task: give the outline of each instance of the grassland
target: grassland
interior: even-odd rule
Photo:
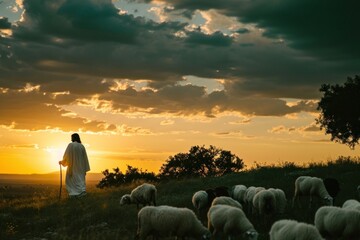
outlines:
[[[40,183],[0,182],[0,239],[21,239],[28,240],[47,239],[52,240],[79,239],[134,239],[137,225],[136,221],[137,211],[134,205],[123,207],[119,206],[119,200],[122,195],[129,192],[140,183],[135,183],[117,188],[103,189],[97,189],[94,183],[88,184],[88,195],[82,199],[67,199],[65,188],[59,201],[59,186],[54,183],[45,182]],[[283,189],[290,201],[294,191],[294,180],[301,175],[309,175],[323,178],[330,177],[336,178],[340,183],[341,190],[335,200],[335,205],[341,205],[346,199],[357,198],[356,191],[356,186],[360,184],[360,159],[339,158],[338,160],[320,164],[313,164],[306,166],[297,166],[291,163],[284,163],[278,166],[258,166],[245,172],[230,174],[222,177],[194,179],[174,180],[157,184],[158,192],[158,204],[192,208],[191,199],[193,193],[198,190],[221,186],[232,186],[236,184],[243,184],[247,186],[253,186],[274,187]],[[280,218],[290,218],[312,223],[314,214],[319,204],[308,210],[307,205],[300,209],[293,209],[289,203],[285,215]],[[250,218],[260,233],[259,239],[268,239],[268,227],[264,226],[256,219]]]

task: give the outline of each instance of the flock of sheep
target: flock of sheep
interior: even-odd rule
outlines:
[[[156,206],[156,197],[157,191],[154,185],[145,183],[133,189],[131,193],[121,197],[120,205],[129,204],[137,204],[138,210],[141,203],[144,207],[138,212],[138,226],[136,238],[143,240],[150,236],[154,238],[165,237],[204,239],[219,238],[256,240],[259,234],[251,222],[249,217],[258,218],[261,223],[269,226],[269,232],[270,240],[309,240],[332,239],[360,240],[360,202],[354,199],[350,199],[344,202],[341,208],[333,206],[333,199],[326,188],[321,178],[306,176],[299,176],[295,182],[295,190],[292,202],[292,208],[296,203],[300,205],[299,196],[308,196],[310,208],[314,197],[321,198],[323,206],[317,209],[314,219],[314,224],[310,224],[288,219],[273,220],[275,216],[282,216],[288,203],[283,189],[258,187],[241,185],[235,185],[229,190],[225,187],[218,187],[214,189],[200,190],[194,193],[192,199],[194,210],[170,206]],[[356,189],[360,199],[360,184]]]

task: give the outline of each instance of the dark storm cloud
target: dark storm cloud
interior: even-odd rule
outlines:
[[[360,9],[360,2],[355,0],[346,1],[338,0],[321,1],[307,0],[258,0],[252,1],[226,0],[222,1],[212,0],[200,0],[196,1],[188,0],[167,0],[166,3],[173,4],[175,9],[198,10],[206,10],[215,9],[220,11],[225,15],[238,17],[240,22],[247,23],[253,23],[265,30],[264,35],[271,38],[282,38],[289,41],[291,47],[309,52],[315,56],[326,59],[336,60],[347,58],[359,60],[360,52],[360,32],[355,30],[359,26],[358,9]]]
[[[215,117],[217,113],[226,111],[235,112],[241,112],[245,114],[263,116],[278,116],[305,111],[306,112],[312,112],[316,111],[316,104],[311,101],[301,101],[291,107],[287,105],[286,101],[278,99],[273,99],[262,97],[251,96],[245,97],[229,95],[224,91],[217,91],[207,94],[204,87],[188,85],[182,86],[168,86],[158,91],[149,90],[143,91],[138,91],[131,87],[121,90],[104,94],[100,98],[99,100],[114,101],[114,110],[124,112],[131,111],[130,107],[135,108],[139,111],[144,111],[151,109],[151,113],[161,114],[166,113],[183,116],[198,115],[200,114],[209,117]]]
[[[37,0],[25,0],[24,3],[25,12],[24,17],[25,22],[14,29],[14,37],[20,39],[38,41],[51,41],[53,37],[75,39],[90,41],[115,41],[125,43],[134,43],[137,33],[137,29],[133,28],[133,22],[136,21],[133,17],[126,15],[119,15],[117,10],[110,1],[86,1],[82,0],[76,1],[59,1]]]
[[[0,17],[0,29],[9,29],[11,28],[11,24],[8,20],[8,18],[2,17]]]
[[[49,110],[51,126],[55,126],[55,120],[64,119],[64,123],[74,122],[74,126],[82,123],[84,119],[67,117],[67,112],[58,107],[98,96],[100,101],[109,101],[116,111],[129,112],[135,109],[152,113],[168,113],[178,115],[191,115],[202,114],[212,118],[223,111],[233,111],[252,115],[277,116],[304,111],[315,111],[313,102],[304,101],[291,107],[279,98],[288,98],[311,99],[319,97],[319,88],[322,83],[341,82],[358,71],[358,60],[339,60],[340,54],[333,54],[330,61],[317,58],[319,56],[326,57],[325,52],[338,51],[337,46],[352,41],[347,39],[341,40],[336,35],[337,43],[331,40],[316,48],[320,40],[319,33],[311,34],[306,31],[317,26],[330,36],[330,27],[320,20],[306,29],[304,24],[301,28],[302,17],[296,25],[278,14],[294,14],[295,8],[307,4],[312,6],[310,1],[290,3],[279,1],[270,6],[263,0],[251,1],[215,1],[211,0],[187,1],[168,1],[191,17],[195,10],[218,9],[222,14],[238,17],[239,21],[254,23],[264,29],[264,34],[272,39],[256,41],[255,30],[238,29],[239,36],[228,36],[216,31],[210,34],[206,34],[196,31],[190,31],[184,23],[172,22],[170,17],[166,22],[159,23],[119,12],[110,0],[59,0],[55,1],[43,0],[25,0],[23,20],[13,24],[12,29],[13,35],[9,37],[0,37],[0,92],[0,96],[3,100],[0,124],[9,125],[12,119],[23,119],[23,123],[17,126],[25,126],[30,129],[38,129],[40,125],[34,119],[34,128],[30,126],[29,112],[11,111],[13,98],[26,100],[35,96],[38,101],[34,103],[41,117],[45,117],[44,113]],[[222,79],[224,90],[210,93],[203,87],[189,85],[181,86],[177,84],[190,75],[205,78]],[[113,79],[146,80],[152,89],[140,90],[130,87],[124,90],[110,91],[110,87],[115,83]],[[23,88],[27,83],[33,86],[40,85],[38,94],[23,92],[15,94],[17,90]],[[101,131],[105,129],[102,122],[93,122],[90,129]],[[281,37],[290,42],[292,46],[274,41]],[[350,46],[345,46],[344,55],[351,56],[347,51]],[[18,105],[18,108],[27,107],[31,105]],[[358,47],[354,47],[353,57]],[[69,124],[63,129],[70,129]]]
[[[232,41],[231,37],[225,35],[218,31],[210,35],[211,34],[206,34],[199,32],[195,31],[190,33],[187,39],[187,42],[190,43],[197,45],[210,45],[214,46],[225,47],[231,45]]]

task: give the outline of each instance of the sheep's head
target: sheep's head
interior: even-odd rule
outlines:
[[[211,234],[209,230],[207,229],[205,230],[207,230],[202,236],[202,240],[210,240],[211,238]]]
[[[258,236],[258,233],[254,230],[248,230],[250,231],[246,231],[245,234],[245,239],[250,240],[257,240]]]
[[[323,199],[326,206],[333,206],[333,198],[330,196],[325,196],[327,197],[323,197],[325,198]]]
[[[130,204],[131,202],[130,194],[125,194],[125,196],[124,194],[120,200],[120,205]]]

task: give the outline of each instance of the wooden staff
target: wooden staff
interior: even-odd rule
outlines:
[[[61,198],[62,184],[62,168],[61,163],[59,163],[60,169],[60,182],[59,197],[59,201]]]

